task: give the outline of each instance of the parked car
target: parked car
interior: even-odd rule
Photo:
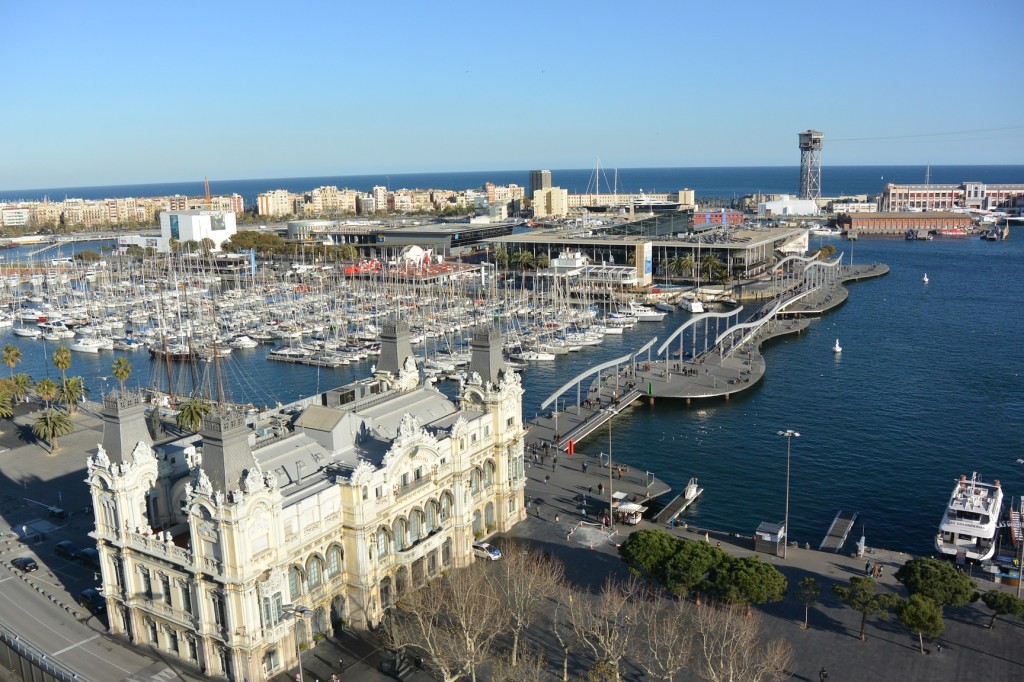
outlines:
[[[27,557],[19,557],[11,561],[12,565],[26,573],[38,570],[38,564],[34,559]]]
[[[502,556],[500,549],[483,541],[473,543],[473,550],[474,556],[489,560],[499,560]]]
[[[80,549],[80,554],[79,561],[88,568],[95,569],[99,569],[100,564],[99,553],[97,549],[90,547]]]
[[[106,605],[105,600],[96,588],[86,588],[79,593],[79,603],[90,611],[95,614],[101,613],[105,611]]]
[[[55,549],[56,555],[72,560],[78,560],[82,554],[79,549],[72,541],[62,541],[56,545]]]

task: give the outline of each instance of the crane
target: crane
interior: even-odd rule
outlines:
[[[207,210],[212,210],[212,202],[209,182],[208,177],[204,177],[205,195],[205,203]]]

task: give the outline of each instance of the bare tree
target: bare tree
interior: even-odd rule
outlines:
[[[501,659],[493,665],[489,679],[493,682],[542,682],[550,678],[546,662],[541,655],[529,649],[525,649],[520,652],[518,661],[513,663],[511,659]]]
[[[387,620],[385,632],[390,646],[415,648],[425,652],[427,667],[446,682],[450,682],[468,675],[471,680],[476,680],[477,668],[489,661],[493,641],[507,626],[506,610],[480,565],[474,564],[467,568],[458,570],[419,589],[406,590],[400,597],[397,604],[398,612]]]
[[[566,585],[564,590],[560,592],[551,619],[551,630],[559,644],[562,654],[562,674],[561,678],[563,682],[568,682],[568,664],[570,652],[570,645],[574,635],[571,624],[567,621],[568,605],[582,596],[573,586]]]
[[[552,597],[564,589],[564,568],[561,563],[544,557],[541,553],[520,544],[511,544],[504,549],[502,561],[492,571],[493,585],[507,612],[510,630],[513,638],[510,662],[513,667],[517,665],[519,646],[522,633],[529,628],[537,616],[550,607]]]
[[[693,640],[690,619],[688,612],[690,605],[685,601],[668,599],[658,594],[640,610],[639,641],[633,656],[636,663],[651,677],[670,681],[682,670],[691,665]]]
[[[746,682],[775,682],[790,677],[787,668],[792,658],[792,649],[785,641],[778,639],[764,642],[761,633],[761,616],[757,613],[745,614],[746,607],[742,605],[733,606],[708,604],[689,608],[694,634],[694,663],[700,677],[711,682],[729,682],[742,679]]]
[[[639,579],[634,576],[623,582],[611,577],[607,578],[599,594],[595,598],[585,594],[578,594],[568,602],[568,618],[577,639],[588,648],[600,664],[607,666],[614,678],[618,679],[619,664],[622,658],[631,653],[632,642],[636,632],[639,610],[647,605],[641,603],[643,588]]]

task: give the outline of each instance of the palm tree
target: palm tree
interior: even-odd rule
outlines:
[[[707,281],[713,281],[716,277],[721,275],[722,265],[719,259],[714,254],[707,254],[701,258],[701,269],[705,274]]]
[[[2,350],[2,361],[10,368],[12,380],[14,376],[13,371],[16,365],[20,363],[22,359],[22,353],[20,348],[12,343],[7,343]]]
[[[73,427],[71,418],[62,411],[53,409],[46,409],[35,421],[32,426],[33,435],[50,443],[50,452],[52,453],[58,449],[58,438],[70,433]]]
[[[74,406],[84,397],[86,390],[82,377],[71,377],[63,380],[57,391],[57,396],[66,406],[70,415],[74,415]]]
[[[45,378],[38,381],[35,386],[34,390],[37,396],[45,401],[48,410],[52,401],[56,395],[58,387],[55,381],[49,378]]]
[[[520,250],[512,254],[511,261],[514,269],[524,270],[532,266],[535,260],[533,254],[525,250]]]
[[[122,394],[125,390],[125,382],[131,374],[132,368],[130,363],[125,357],[119,357],[114,360],[112,367],[112,373],[115,379],[119,381]]]
[[[25,373],[16,373],[10,380],[12,396],[20,401],[24,401],[28,395],[32,391],[33,383],[29,374]]]
[[[8,390],[8,386],[0,387],[0,418],[7,419],[13,416],[14,413],[12,401],[12,397]],[[5,379],[5,384],[8,382]]]
[[[53,354],[52,359],[54,366],[62,372],[62,377],[66,378],[66,370],[70,368],[71,364],[71,352],[69,348],[63,345],[59,345],[55,350]]]
[[[193,432],[198,432],[202,425],[204,419],[211,411],[212,407],[209,401],[204,398],[198,396],[194,396],[179,406],[179,411],[176,422],[179,427]]]

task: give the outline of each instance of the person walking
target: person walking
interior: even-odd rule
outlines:
[[[586,461],[583,461],[581,466],[582,468],[582,472],[585,473],[587,472],[588,464]]]
[[[546,486],[549,483],[550,479],[550,475],[545,475],[545,477],[544,482]]]
[[[560,515],[556,513],[554,517],[554,522],[557,523],[560,521]]]
[[[871,563],[869,560],[865,565],[864,574],[866,575],[870,575],[871,573]]]

